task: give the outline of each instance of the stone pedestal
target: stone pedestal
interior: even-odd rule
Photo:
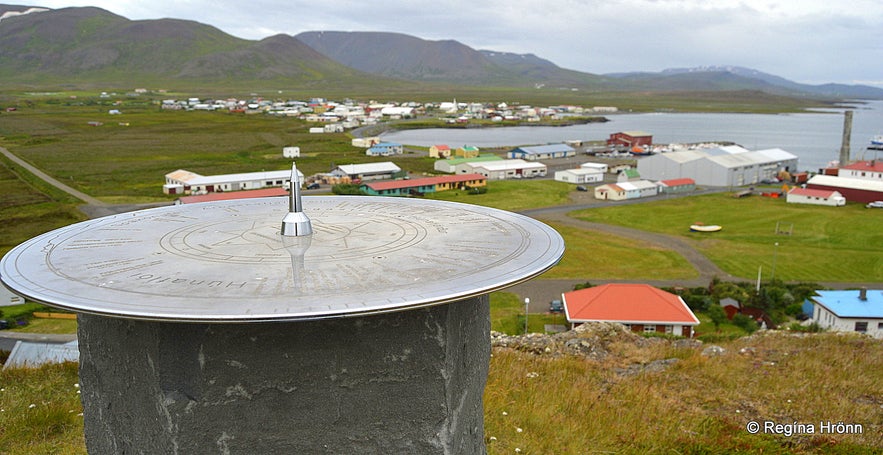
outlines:
[[[200,453],[237,454],[363,454],[367,453],[450,454],[485,454],[482,396],[487,376],[490,350],[488,297],[484,295],[447,304],[379,315],[300,322],[268,322],[217,324],[145,321],[79,314],[80,376],[87,448],[92,454],[191,454]]]

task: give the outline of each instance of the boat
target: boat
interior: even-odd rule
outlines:
[[[694,232],[716,232],[721,230],[723,226],[715,225],[706,225],[699,223],[690,226],[690,230]]]
[[[883,135],[876,135],[871,139],[870,144],[868,147],[869,150],[883,150]]]

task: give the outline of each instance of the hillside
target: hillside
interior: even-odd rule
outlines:
[[[358,32],[312,31],[299,34],[295,37],[321,53],[342,64],[368,73],[410,80],[435,81],[473,85],[510,85],[534,87],[538,84],[562,84],[583,87],[601,87],[603,79],[595,75],[562,69],[550,62],[530,54],[526,55],[475,50],[454,40],[430,41],[403,34],[383,32]]]
[[[804,96],[808,95],[835,98],[883,99],[883,89],[861,85],[830,84],[814,85],[797,83],[784,78],[748,68],[733,66],[706,66],[693,68],[673,68],[654,73],[650,72],[611,73],[604,75],[627,83],[672,90],[760,90],[770,93],[789,96]]]
[[[284,35],[253,41],[236,38],[210,26],[191,21],[172,19],[132,21],[99,8],[66,8],[4,18],[0,24],[0,76],[4,81],[34,84],[77,84],[125,82],[129,85],[140,83],[160,83],[174,81],[203,85],[220,84],[246,85],[254,81],[285,81],[293,83],[330,83],[358,79],[361,75],[356,71],[335,63],[292,37]]]
[[[883,98],[883,90],[871,87],[830,84],[815,86],[800,84],[752,70],[728,67],[675,70],[659,73],[591,74],[562,68],[538,55],[476,50],[453,39],[432,41],[398,33],[318,31],[304,32],[294,37],[282,34],[255,41],[234,37],[212,26],[181,19],[131,20],[96,7],[50,9],[17,5],[0,5],[0,76],[7,87],[97,88],[146,86],[179,90],[198,89],[202,92],[256,91],[262,89],[334,90],[346,97],[361,94],[428,94],[453,91],[486,94],[489,87],[533,97],[538,95],[558,99],[593,96],[594,102],[611,103],[609,97],[633,96],[640,100],[698,98],[763,104],[767,100],[754,94],[784,96],[802,103],[823,98]]]

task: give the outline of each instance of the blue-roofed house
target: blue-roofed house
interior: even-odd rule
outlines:
[[[814,306],[813,315],[813,320],[824,328],[835,331],[864,333],[877,338],[883,338],[883,290],[871,290],[863,288],[858,290],[817,291],[818,296],[809,297]]]
[[[529,161],[534,161],[546,159],[565,158],[575,156],[576,152],[574,148],[562,143],[563,144],[551,144],[547,145],[519,147],[512,150],[508,153],[507,157],[511,159],[523,159]]]
[[[366,155],[371,156],[389,156],[403,153],[403,145],[398,143],[386,142],[381,142],[371,147],[366,150]]]

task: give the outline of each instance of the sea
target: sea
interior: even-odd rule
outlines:
[[[623,131],[642,131],[652,134],[654,144],[688,144],[710,142],[732,142],[752,151],[775,148],[782,149],[798,156],[798,170],[817,172],[839,158],[844,126],[844,110],[854,111],[850,143],[852,160],[882,158],[883,153],[867,149],[872,137],[883,134],[883,101],[855,101],[837,109],[820,109],[799,113],[777,114],[701,113],[677,113],[669,112],[604,114],[610,122],[559,127],[535,126],[459,129],[438,128],[387,132],[381,135],[382,140],[417,146],[448,145],[453,148],[468,145],[483,147],[511,147],[557,143],[570,140],[590,141],[605,140],[613,133]]]

